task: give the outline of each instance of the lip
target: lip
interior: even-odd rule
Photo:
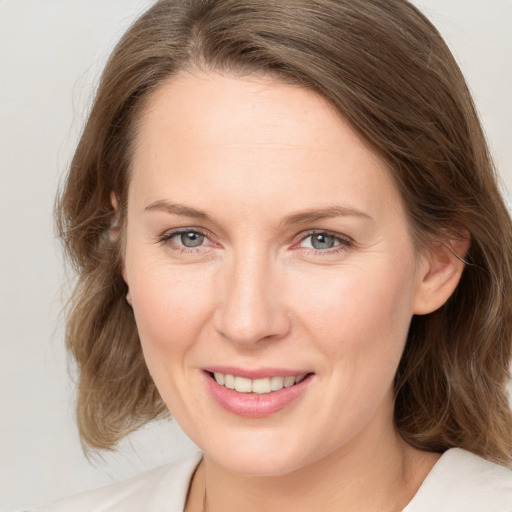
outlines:
[[[313,374],[309,373],[306,378],[299,383],[287,388],[265,394],[247,393],[241,393],[218,384],[208,372],[213,371],[204,369],[203,374],[207,389],[216,403],[229,413],[248,418],[261,418],[273,415],[290,405],[304,395],[312,380]],[[300,372],[288,371],[283,373],[279,370],[274,369],[270,371],[261,369],[256,371],[238,369],[223,367],[215,367],[219,373],[228,373],[252,379],[274,376],[287,376],[300,375]]]

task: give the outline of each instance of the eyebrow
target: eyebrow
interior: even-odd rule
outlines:
[[[333,206],[323,209],[315,209],[297,213],[285,217],[280,223],[284,225],[306,223],[331,218],[346,216],[350,216],[357,217],[369,220],[374,220],[371,216],[364,212],[355,208],[340,206]]]
[[[345,216],[350,216],[357,217],[373,221],[374,220],[370,215],[360,210],[354,208],[341,206],[334,206],[322,209],[313,209],[289,215],[283,218],[279,224],[286,225],[313,222],[320,220]],[[158,200],[145,207],[145,211],[162,210],[169,213],[207,221],[211,221],[211,216],[205,212],[188,206],[163,200]]]
[[[173,203],[163,200],[158,200],[145,207],[145,211],[162,210],[167,212],[173,214],[195,218],[202,220],[210,220],[210,216],[206,212],[187,206],[181,204]]]

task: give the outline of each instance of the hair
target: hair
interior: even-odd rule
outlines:
[[[497,185],[497,177],[471,96],[460,70],[438,31],[412,4],[401,0],[160,0],[146,11],[126,32],[108,60],[56,208],[58,230],[78,277],[68,310],[66,343],[78,366],[77,416],[83,447],[110,449],[125,435],[168,412],[145,366],[133,314],[125,299],[127,288],[122,276],[122,242],[108,235],[115,222],[124,222],[133,143],[144,107],[156,89],[178,73],[193,69],[241,75],[263,75],[313,90],[328,99],[387,163],[404,203],[415,245],[422,251],[434,242],[448,243],[458,236],[470,236],[471,242],[460,284],[445,305],[429,315],[413,316],[404,353],[395,379],[395,425],[402,438],[419,449],[440,452],[456,446],[504,464],[512,457],[512,419],[506,393],[512,334],[512,225]],[[110,200],[113,192],[120,203],[116,213]]]

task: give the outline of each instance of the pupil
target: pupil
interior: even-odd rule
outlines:
[[[312,235],[312,242],[311,240],[312,246],[316,249],[328,249],[332,248],[335,244],[335,240],[333,236],[329,235],[322,234]]]
[[[182,233],[181,236],[181,241],[184,246],[189,247],[196,247],[202,245],[202,244],[204,240],[204,236],[198,233],[193,232],[189,232],[187,233]]]

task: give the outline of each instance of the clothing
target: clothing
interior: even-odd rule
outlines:
[[[451,449],[444,453],[427,476],[417,493],[402,512],[512,512],[512,470],[494,464],[471,453],[460,449]]]
[[[512,512],[512,470],[494,464],[461,449],[451,449],[442,455],[423,483],[418,492],[403,512]],[[183,512],[190,480],[202,456],[199,452],[191,457],[151,471],[126,481],[79,495],[35,512]]]
[[[190,480],[202,457],[201,452],[192,456],[169,465],[163,466],[147,472],[125,481],[81,494],[32,512],[183,512]]]

